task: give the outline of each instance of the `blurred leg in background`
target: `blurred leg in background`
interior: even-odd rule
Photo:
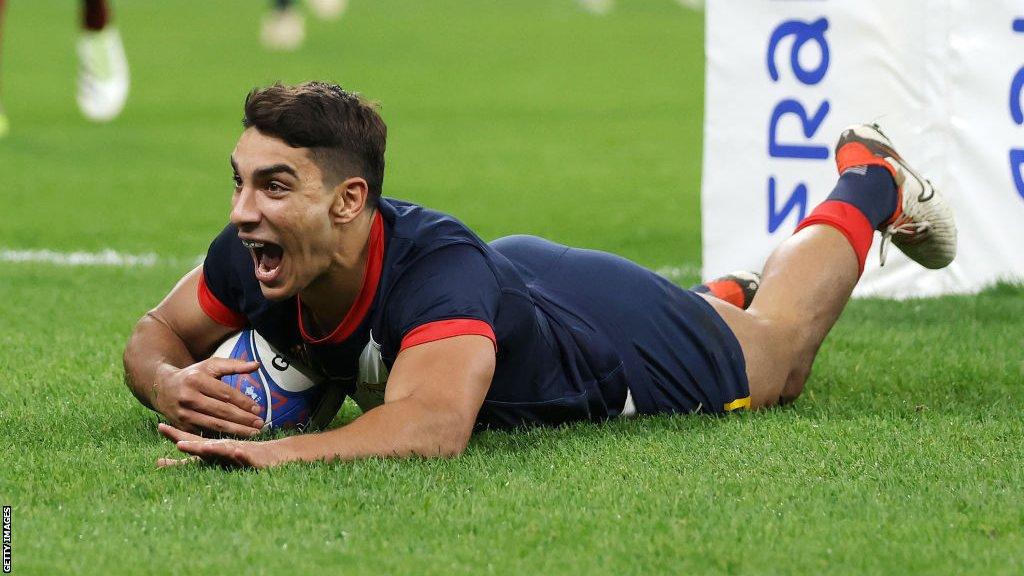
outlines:
[[[0,100],[0,138],[3,138],[9,130],[9,122],[8,120],[2,104],[2,100]],[[3,29],[3,18],[5,6],[5,0],[0,0],[0,49],[2,49]]]
[[[83,115],[90,120],[98,122],[110,121],[118,116],[126,103],[129,89],[129,71],[122,40],[116,27],[111,24],[111,13],[107,0],[82,0],[82,31],[77,43],[79,65],[77,102]]]
[[[607,15],[614,7],[614,0],[578,0],[581,7],[588,12],[598,15]]]
[[[261,32],[261,42],[267,50],[282,51],[293,51],[300,47],[305,37],[305,17],[299,10],[297,6],[297,0],[271,0],[271,10],[264,16]],[[308,5],[314,15],[323,20],[335,20],[341,17],[347,8],[348,0],[307,0]]]
[[[264,16],[261,33],[261,41],[265,48],[276,51],[293,51],[301,45],[305,37],[305,19],[302,13],[296,8],[296,0],[272,0],[270,11]]]
[[[341,17],[347,8],[348,0],[307,0],[308,4],[315,15],[322,20],[335,20]]]

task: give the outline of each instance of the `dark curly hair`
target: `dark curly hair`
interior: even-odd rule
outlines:
[[[367,182],[371,204],[375,204],[382,192],[387,128],[378,111],[378,105],[365,99],[357,93],[348,92],[336,84],[314,81],[292,86],[279,83],[263,88],[254,88],[246,97],[242,124],[246,128],[254,127],[262,133],[282,140],[292,147],[310,149],[311,157],[323,171],[331,186],[351,176],[362,176]]]

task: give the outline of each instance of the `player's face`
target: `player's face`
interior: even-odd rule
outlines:
[[[329,213],[334,197],[324,186],[321,171],[304,148],[293,148],[281,140],[261,133],[253,127],[243,132],[231,157],[235,186],[232,198],[231,222],[239,228],[239,237],[252,254],[256,277],[266,298],[273,300],[283,300],[296,294],[329,268],[336,238]]]

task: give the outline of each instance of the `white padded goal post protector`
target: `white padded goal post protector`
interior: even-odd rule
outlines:
[[[703,273],[706,279],[738,269],[759,270],[772,249],[792,233],[799,220],[830,193],[836,179],[832,147],[841,130],[849,124],[877,121],[904,157],[944,193],[955,211],[960,241],[958,258],[944,271],[927,271],[892,248],[884,268],[878,268],[878,234],[856,295],[903,297],[974,292],[1001,279],[1021,280],[1024,272],[1024,1],[1008,0],[708,0],[706,8],[706,79],[702,199]]]

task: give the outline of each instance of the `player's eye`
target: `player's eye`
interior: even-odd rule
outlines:
[[[240,188],[242,185],[242,179],[237,174],[233,176],[233,183],[236,188]]]
[[[275,193],[279,193],[287,191],[287,188],[280,183],[276,181],[271,181],[267,186],[267,190]]]

